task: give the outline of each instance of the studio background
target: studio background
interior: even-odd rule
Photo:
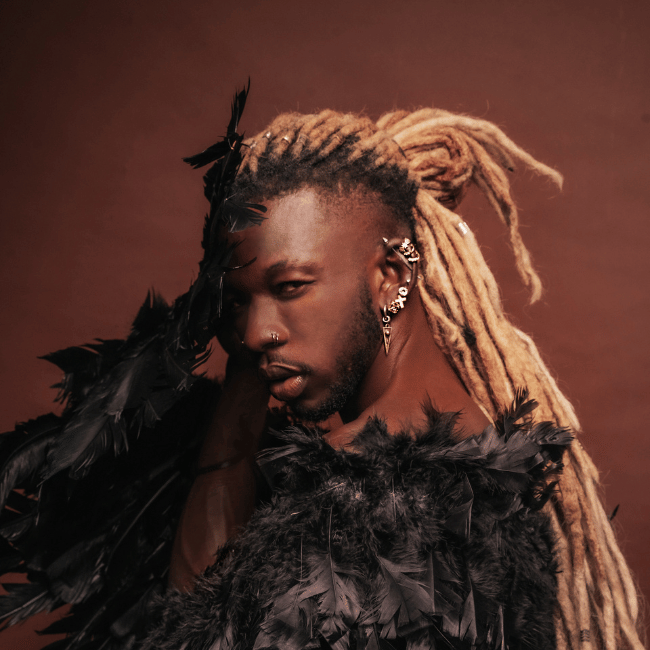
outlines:
[[[414,1],[359,0],[297,1],[115,0],[105,3],[77,0],[32,1],[6,0],[0,4],[0,117],[2,128],[0,212],[0,429],[50,410],[58,371],[37,356],[99,338],[121,338],[151,286],[170,300],[186,290],[196,275],[205,203],[200,174],[180,161],[221,137],[229,116],[231,94],[251,77],[251,92],[242,127],[251,135],[284,110],[314,111],[323,108],[363,111],[375,118],[389,109],[434,106],[490,119],[533,155],[565,174],[563,192],[526,172],[514,175],[514,192],[521,211],[522,233],[546,287],[542,301],[530,307],[516,273],[505,230],[478,196],[469,196],[459,210],[478,237],[501,285],[506,308],[519,327],[533,336],[562,389],[575,405],[584,429],[581,440],[600,468],[608,512],[620,504],[614,527],[643,593],[650,594],[649,460],[650,456],[650,340],[648,336],[650,251],[650,88],[650,4],[642,0],[542,0],[535,3],[505,0]],[[0,636],[0,648],[38,648],[44,644],[29,624]]]

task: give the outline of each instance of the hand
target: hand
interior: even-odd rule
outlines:
[[[226,377],[222,392],[209,425],[199,459],[199,468],[221,463],[242,456],[253,456],[257,451],[260,438],[264,430],[267,410],[270,394],[266,383],[259,378],[257,361],[247,349],[240,347],[236,354],[231,354],[228,359],[226,369]]]
[[[237,534],[248,521],[254,510],[256,497],[253,456],[258,449],[260,437],[264,432],[269,395],[267,385],[258,377],[256,359],[241,345],[228,357],[225,385],[211,420],[198,461],[199,468],[222,467],[197,476],[188,496],[176,535],[170,568],[170,585],[183,590],[190,590],[197,575],[213,562],[216,551],[231,537]]]

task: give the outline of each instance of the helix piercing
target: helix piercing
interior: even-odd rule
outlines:
[[[398,251],[411,263],[415,263],[420,260],[420,256],[413,243],[406,237],[399,246]]]

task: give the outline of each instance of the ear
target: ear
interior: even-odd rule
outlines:
[[[409,294],[415,284],[417,277],[417,263],[411,263],[398,249],[403,242],[404,238],[393,238],[389,240],[382,239],[383,253],[380,258],[379,268],[381,275],[381,280],[379,291],[380,310],[399,297],[399,288],[405,288]]]

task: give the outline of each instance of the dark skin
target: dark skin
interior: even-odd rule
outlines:
[[[267,219],[259,226],[228,236],[238,244],[230,264],[244,267],[227,273],[224,293],[229,316],[223,319],[218,339],[229,354],[226,382],[200,455],[199,467],[230,461],[229,467],[198,476],[188,498],[176,538],[170,572],[171,585],[190,590],[195,576],[212,563],[216,550],[247,523],[256,505],[253,460],[265,423],[266,409],[271,395],[298,411],[319,413],[334,401],[331,388],[349,378],[356,365],[363,368],[358,382],[339,391],[337,409],[341,420],[324,437],[331,446],[352,449],[350,443],[372,415],[384,418],[391,433],[411,424],[416,428],[427,424],[421,405],[430,399],[438,410],[459,412],[458,437],[480,433],[490,422],[469,395],[432,338],[412,267],[393,249],[409,234],[406,226],[396,225],[388,210],[375,196],[360,192],[344,195],[305,187],[297,192],[265,202]],[[388,355],[384,351],[380,326],[383,307],[396,298],[400,287],[411,288],[404,308],[392,318],[392,344]],[[362,345],[357,339],[373,333]]]

